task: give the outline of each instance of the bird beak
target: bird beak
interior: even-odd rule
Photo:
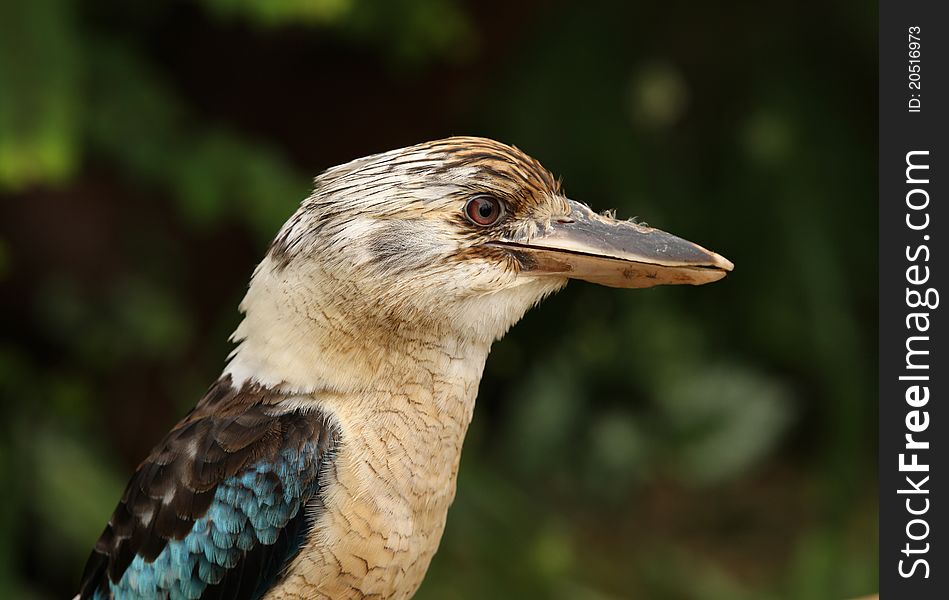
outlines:
[[[505,248],[519,260],[523,272],[580,279],[607,286],[623,288],[645,288],[659,285],[682,284],[700,285],[719,280],[733,269],[733,263],[718,254],[693,243],[657,229],[600,215],[581,203],[567,200],[572,212],[565,217],[555,218],[545,233],[530,238],[503,240],[491,243]]]

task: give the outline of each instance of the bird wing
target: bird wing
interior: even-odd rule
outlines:
[[[187,417],[177,424],[134,473],[119,504],[91,554],[83,574],[80,595],[81,599],[186,598],[259,598],[271,587],[298,551],[320,503],[320,472],[331,458],[339,436],[335,426],[317,411],[286,410],[274,403],[273,392],[244,388],[235,391],[228,378],[218,382]]]

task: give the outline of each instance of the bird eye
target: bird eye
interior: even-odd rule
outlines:
[[[465,212],[468,218],[476,224],[483,226],[491,225],[498,221],[504,211],[501,202],[495,198],[490,196],[478,196],[468,201],[465,207]]]

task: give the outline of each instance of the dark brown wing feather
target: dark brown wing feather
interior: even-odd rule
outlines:
[[[240,474],[263,458],[277,456],[285,448],[303,447],[305,443],[316,444],[320,458],[330,454],[337,441],[337,432],[324,416],[315,412],[287,411],[279,406],[280,394],[263,388],[246,386],[235,390],[228,377],[218,381],[190,413],[174,427],[135,472],[108,524],[97,542],[84,571],[80,595],[83,599],[96,597],[96,592],[109,598],[109,582],[117,584],[137,555],[152,563],[172,540],[181,540],[187,536],[197,520],[206,514],[214,501],[216,488],[224,479]],[[247,568],[260,568],[274,558],[251,554],[229,580],[208,588],[208,592],[241,586],[240,581]],[[289,545],[303,526],[303,510],[280,535],[274,546]]]

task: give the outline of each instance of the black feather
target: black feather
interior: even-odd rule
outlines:
[[[133,475],[111,519],[96,544],[83,573],[80,594],[82,599],[93,598],[97,590],[105,598],[110,597],[110,584],[118,584],[137,555],[149,563],[154,562],[171,540],[181,540],[189,534],[197,520],[206,515],[214,500],[217,487],[224,480],[239,474],[260,460],[278,456],[288,445],[296,448],[317,447],[311,475],[315,479],[338,441],[338,431],[319,412],[283,411],[278,405],[280,394],[257,386],[233,389],[229,377],[218,381],[200,402],[164,439]],[[243,553],[237,564],[224,572],[218,583],[216,574],[201,597],[238,598],[257,598],[275,582],[288,562],[297,552],[311,523],[305,506],[301,506],[296,514],[279,533],[275,544],[258,543]],[[320,505],[318,492],[315,497],[300,500]]]

